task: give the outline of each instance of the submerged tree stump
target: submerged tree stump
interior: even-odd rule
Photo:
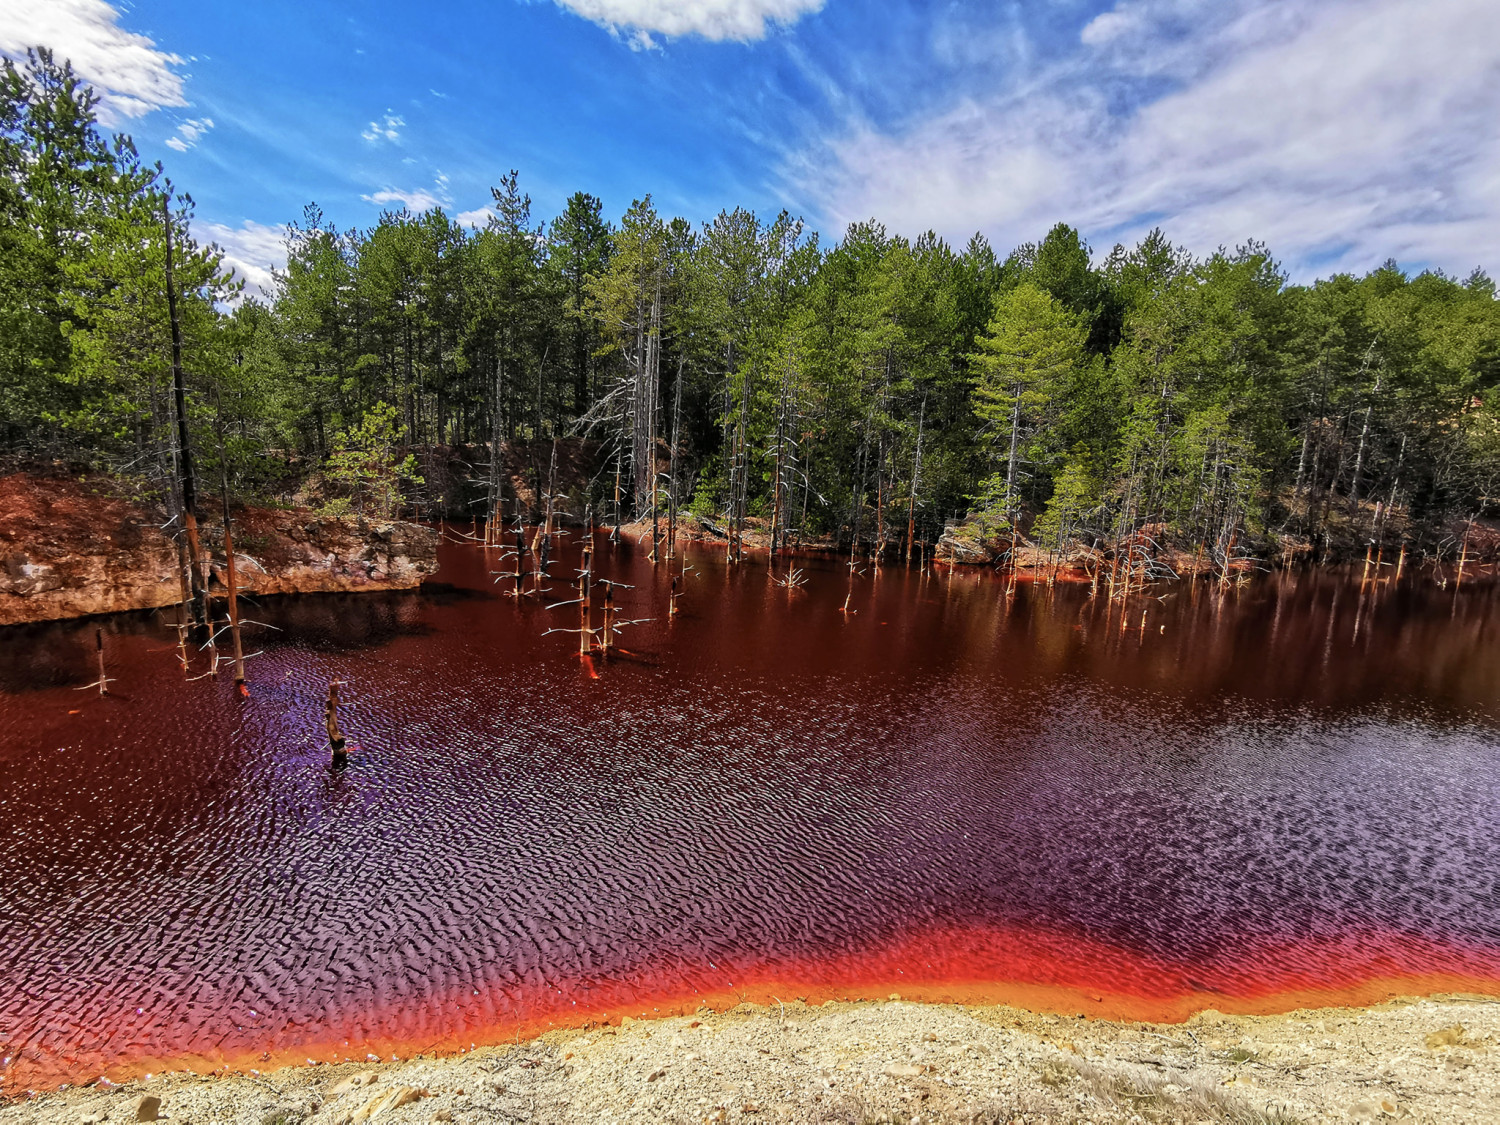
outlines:
[[[332,681],[329,686],[325,709],[326,727],[334,766],[342,766],[347,762],[346,740],[338,721],[339,691],[339,681]]]

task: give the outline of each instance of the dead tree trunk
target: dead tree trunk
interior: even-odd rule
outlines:
[[[190,581],[195,619],[201,624],[207,624],[206,587],[201,568],[201,556],[197,520],[197,483],[192,459],[186,408],[185,382],[181,358],[182,344],[173,267],[172,240],[172,222],[169,197],[163,196],[165,244],[164,274],[171,338],[171,363],[179,456],[179,481],[184,529],[187,539]]]
[[[1466,524],[1456,578],[1455,588],[1461,587],[1466,567],[1469,542],[1474,522],[1474,517],[1470,516]]]
[[[919,426],[915,448],[914,465],[909,502],[906,565],[910,566],[914,540],[915,524],[914,514],[915,510],[915,501],[920,480],[922,449],[925,421],[925,410],[926,398],[924,397],[919,414]]]
[[[234,682],[241,691],[245,690],[244,660],[237,602],[237,577],[235,556],[232,536],[230,511],[226,486],[223,496],[224,545],[226,560],[227,608],[230,627],[235,667]]]
[[[1366,408],[1359,438],[1351,482],[1349,498],[1349,506],[1351,517],[1357,510],[1367,441],[1369,436],[1373,402],[1371,401]],[[1371,394],[1372,400],[1380,395],[1381,377],[1377,376]]]
[[[603,606],[603,624],[601,642],[601,649],[607,655],[612,643],[612,633],[614,612],[613,589],[613,583],[606,585]]]
[[[585,567],[580,575],[578,584],[580,607],[580,657],[584,658],[589,655],[591,643],[590,576],[589,570]]]
[[[613,543],[618,543],[621,535],[621,452],[617,447],[616,456],[616,466],[614,490],[614,527],[609,540]]]
[[[502,445],[504,433],[503,402],[504,380],[503,352],[496,355],[494,377],[492,384],[492,404],[488,506],[491,526],[487,528],[486,545],[499,545],[501,530],[499,519],[501,504],[502,472]]]
[[[100,696],[107,694],[107,685],[109,681],[106,673],[104,651],[102,636],[102,628],[96,628],[96,654],[98,679],[96,684],[86,685],[86,688],[97,686]]]
[[[684,366],[684,357],[680,356],[674,392],[672,439],[669,468],[668,527],[668,537],[667,554],[669,559],[675,558],[676,553],[677,521],[677,503],[680,427]]]
[[[347,759],[346,740],[338,722],[339,690],[340,682],[335,680],[330,683],[325,708],[325,717],[327,733],[332,755],[332,763],[335,767],[344,765]]]
[[[557,486],[557,438],[553,437],[549,473],[549,482],[546,509],[545,532],[549,540],[555,531],[555,502]]]
[[[525,575],[524,562],[526,551],[524,532],[518,514],[514,537],[516,559],[515,584],[515,595],[518,599],[522,596]]]
[[[181,600],[178,607],[178,621],[177,625],[179,656],[185,675],[189,672],[190,666],[187,644],[187,638],[191,625],[191,595],[188,558],[185,537],[180,534],[175,537],[178,556],[178,572]]]

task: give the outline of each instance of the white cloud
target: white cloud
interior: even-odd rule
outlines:
[[[714,41],[748,41],[764,38],[768,24],[790,25],[803,16],[820,10],[826,0],[555,0],[559,5],[618,34],[630,32],[633,43],[642,46],[652,46],[651,32],[670,37],[695,35]]]
[[[404,119],[387,110],[381,121],[372,121],[361,135],[366,141],[375,142],[381,141],[396,142],[399,138],[401,129],[405,124]]]
[[[1300,274],[1335,268],[1367,268],[1392,255],[1464,272],[1478,260],[1500,265],[1500,127],[1500,7],[1491,0],[1454,0],[1419,6],[1404,0],[1224,0],[1127,0],[1085,27],[1078,55],[1055,66],[1029,89],[959,100],[941,113],[886,131],[857,120],[825,148],[802,153],[784,169],[839,223],[874,215],[911,234],[932,227],[957,239],[981,228],[1000,246],[1039,237],[1054,220],[1072,221],[1099,240],[1136,237],[1155,224],[1198,252],[1261,237]],[[1139,77],[1150,79],[1152,93],[1137,108],[1121,110],[1118,92]]]
[[[455,218],[458,223],[464,227],[472,226],[482,228],[486,226],[494,213],[488,206],[458,213]]]
[[[1081,42],[1091,45],[1100,45],[1116,39],[1128,32],[1137,24],[1137,18],[1132,11],[1117,8],[1098,15],[1085,26],[1081,33]]]
[[[217,243],[224,252],[223,263],[232,269],[238,278],[246,282],[246,295],[269,297],[274,289],[273,269],[283,268],[286,260],[284,229],[246,220],[237,228],[214,222],[194,220],[192,233],[200,239]]]
[[[365,201],[384,207],[394,204],[400,204],[416,214],[440,205],[441,201],[425,189],[418,189],[409,192],[391,189],[387,189],[371,194],[366,194],[361,196]]]
[[[101,0],[4,0],[0,17],[0,54],[19,59],[29,47],[50,47],[60,60],[70,60],[75,70],[101,94],[100,118],[108,126],[128,117],[137,117],[162,106],[186,106],[181,77],[172,68],[185,62],[181,57],[158,49],[152,40],[118,27],[119,11]]]
[[[177,136],[167,139],[165,143],[169,147],[179,152],[185,152],[196,145],[200,138],[215,126],[212,118],[188,119],[177,126]]]

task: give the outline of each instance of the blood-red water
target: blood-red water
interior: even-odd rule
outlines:
[[[225,678],[184,682],[167,629],[149,614],[106,621],[111,695],[73,689],[94,679],[93,622],[0,631],[0,1082],[12,1090],[180,1066],[249,1065],[461,1048],[559,1024],[752,1000],[854,996],[999,1000],[1114,1017],[1180,1018],[1199,1008],[1266,1010],[1450,988],[1500,993],[1500,646],[1493,587],[1367,586],[1339,575],[1267,576],[1225,597],[1181,584],[1119,609],[1080,586],[1021,587],[1011,601],[989,576],[926,577],[897,569],[852,578],[840,564],[803,562],[809,584],[790,591],[771,584],[762,561],[728,571],[715,552],[694,552],[680,616],[667,618],[668,572],[600,538],[598,572],[635,585],[617,594],[623,618],[656,618],[626,630],[623,654],[579,660],[575,610],[503,597],[477,547],[445,546],[440,581],[419,593],[270,600],[244,614],[281,628],[256,634],[248,699]],[[322,725],[322,695],[334,677],[345,679],[343,721],[355,748],[347,769],[330,770]]]

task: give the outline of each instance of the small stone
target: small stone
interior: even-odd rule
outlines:
[[[745,1102],[742,1107],[741,1112],[745,1114],[759,1114],[762,1110],[759,1104],[755,1102]]]
[[[352,1122],[367,1121],[388,1111],[418,1101],[424,1094],[416,1088],[403,1086],[395,1088],[373,1099],[352,1115]]]
[[[662,1078],[666,1075],[666,1069],[658,1069],[649,1075],[647,1079],[647,1083],[653,1083]]]
[[[922,1038],[924,1042],[936,1042],[938,1037],[935,1033],[930,1032],[923,1034]]]
[[[434,1113],[431,1120],[435,1123],[448,1122],[452,1121],[452,1115],[450,1111],[446,1109],[440,1109]]]
[[[1425,1038],[1425,1046],[1431,1050],[1464,1045],[1466,1036],[1466,1029],[1460,1025],[1455,1025],[1430,1033]]]
[[[130,1103],[131,1120],[142,1122],[157,1121],[161,1104],[161,1099],[153,1095],[141,1095]]]
[[[883,1073],[887,1076],[895,1078],[912,1078],[922,1074],[921,1067],[909,1064],[892,1062],[887,1064],[883,1069]]]
[[[344,1079],[335,1085],[330,1091],[330,1096],[336,1097],[355,1089],[367,1086],[376,1082],[379,1077],[378,1072],[368,1070],[359,1072]]]

